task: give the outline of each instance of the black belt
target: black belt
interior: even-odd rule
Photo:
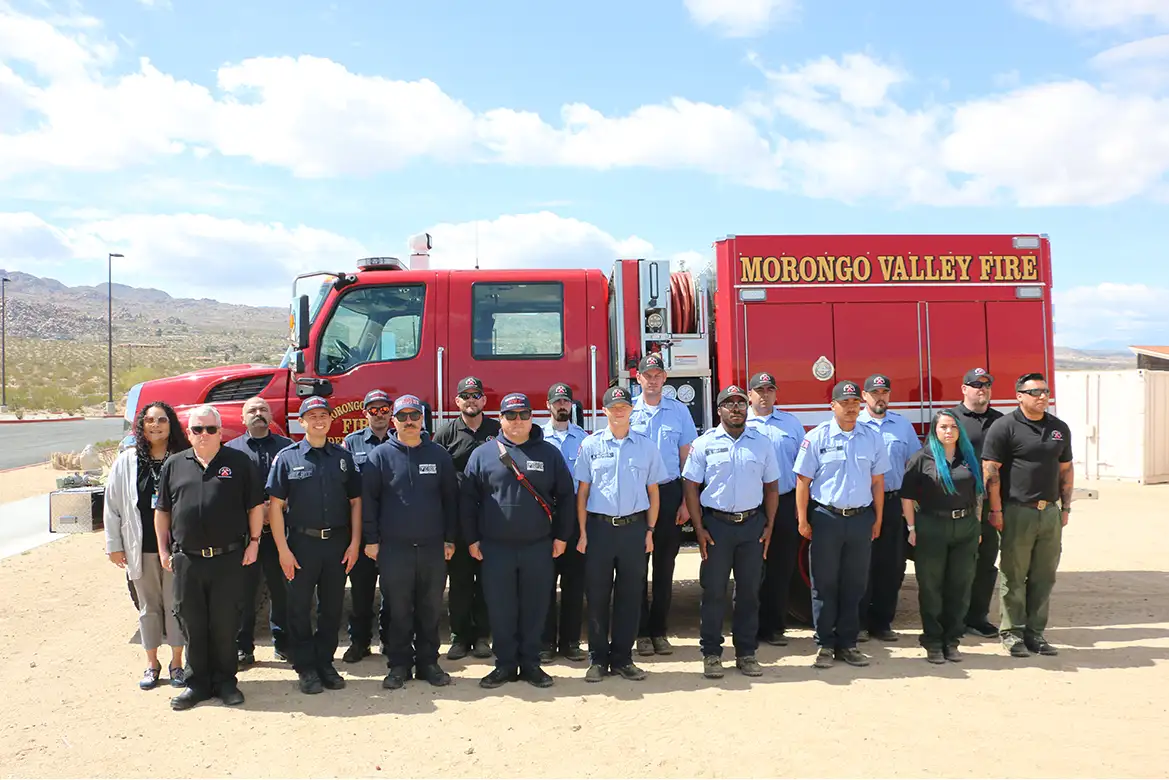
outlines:
[[[610,516],[597,513],[588,513],[591,517],[616,527],[626,526],[647,519],[647,511],[641,511],[629,515],[621,516]]]
[[[1030,502],[1021,502],[1009,500],[1006,503],[1012,504],[1023,507],[1035,509],[1042,511],[1047,507],[1056,504],[1052,501],[1041,500]]]
[[[714,517],[721,520],[735,524],[741,524],[755,515],[759,510],[756,508],[739,512],[727,512],[707,507],[703,507],[705,511],[710,513]]]
[[[190,557],[198,557],[209,558],[214,557],[241,549],[245,546],[241,540],[220,548],[210,547],[198,549],[192,549],[178,546],[177,551]]]
[[[893,500],[899,497],[899,490],[893,490],[891,491],[885,491],[884,496],[885,500]]]
[[[347,533],[351,531],[350,526],[338,526],[326,528],[309,528],[294,526],[289,528],[293,532],[302,534],[317,539],[326,540],[332,538],[335,534],[343,531]]]
[[[847,517],[863,513],[872,509],[871,505],[866,505],[861,507],[849,508],[839,508],[828,505],[817,504],[823,509],[839,516]]]

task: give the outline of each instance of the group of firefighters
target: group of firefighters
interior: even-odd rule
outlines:
[[[107,496],[107,554],[127,569],[140,596],[173,589],[173,598],[139,598],[144,645],[151,663],[141,687],[158,684],[163,636],[176,648],[172,609],[188,659],[170,670],[177,710],[214,697],[229,705],[243,702],[236,671],[253,663],[256,589],[263,574],[272,595],[270,618],[277,657],[291,662],[306,695],[346,686],[334,665],[347,576],[351,586],[348,664],[369,656],[376,622],[389,669],[382,687],[396,690],[415,678],[440,687],[452,679],[438,664],[443,590],[449,577],[450,660],[494,657],[494,669],[478,683],[488,689],[519,679],[541,688],[554,683],[541,666],[554,660],[587,661],[586,682],[646,677],[632,658],[673,653],[668,637],[674,566],[686,522],[692,523],[701,556],[701,655],[706,678],[723,677],[723,623],[734,575],[732,642],[736,669],[752,678],[764,674],[755,654],[760,642],[784,647],[789,590],[803,537],[809,540],[816,667],[869,664],[857,642],[898,640],[892,629],[909,546],[913,548],[924,649],[930,663],[959,662],[958,642],[966,632],[1000,639],[1011,656],[1057,653],[1043,635],[1072,493],[1070,431],[1047,411],[1049,387],[1040,373],[1017,378],[1018,409],[1005,416],[989,406],[992,376],[978,368],[963,376],[963,402],[931,419],[923,446],[909,420],[889,408],[892,382],[882,374],[833,386],[831,418],[806,433],[798,418],[777,408],[777,380],[766,371],[751,375],[747,388],[727,386],[716,397],[718,424],[699,436],[687,406],[663,393],[668,375],[660,356],[651,352],[637,366],[638,397],[615,385],[601,399],[607,426],[590,434],[572,423],[573,392],[565,383],[547,391],[548,423],[532,424],[533,404],[520,392],[501,397],[498,420],[484,415],[487,397],[481,380],[467,376],[456,385],[458,416],[427,434],[422,400],[373,390],[363,400],[368,426],[337,445],[327,441],[333,419],[328,399],[309,396],[299,407],[305,438],[297,443],[268,431],[272,413],[259,397],[243,405],[248,433],[221,446],[221,420],[212,405],[191,412],[183,450],[174,411],[164,403],[147,404],[134,424],[139,447],[118,457]],[[987,621],[1001,539],[1001,626]],[[374,616],[374,592],[379,578],[383,605]],[[580,649],[587,597],[587,651]]]

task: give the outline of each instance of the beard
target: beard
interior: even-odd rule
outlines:
[[[570,410],[558,410],[554,412],[554,417],[556,421],[561,422],[565,422],[569,420],[571,415]]]
[[[473,418],[478,416],[482,414],[482,409],[466,409],[461,412],[464,416]]]

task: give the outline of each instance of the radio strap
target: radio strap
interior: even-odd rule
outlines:
[[[539,504],[551,523],[553,518],[553,513],[550,506],[520,470],[514,460],[500,441],[496,439],[497,444],[500,454],[500,460],[508,466],[519,481],[527,490]]]

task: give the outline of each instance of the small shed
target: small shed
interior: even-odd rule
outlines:
[[[1130,346],[1129,349],[1137,356],[1137,368],[1152,371],[1169,371],[1169,346]]]
[[[1149,484],[1169,482],[1169,370],[1136,370],[1114,371],[1056,371],[1057,405],[1055,413],[1071,427],[1074,464],[1078,476],[1090,479],[1117,480]]]

